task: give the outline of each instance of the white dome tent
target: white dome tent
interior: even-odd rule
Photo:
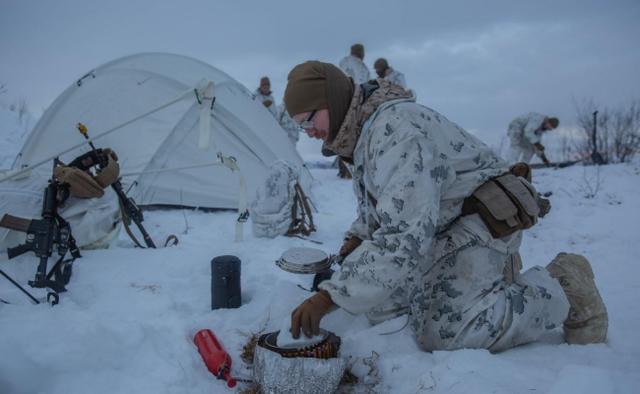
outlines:
[[[43,115],[18,155],[14,168],[26,167],[83,141],[76,128],[78,121],[87,124],[93,138],[100,132],[121,124],[176,98],[186,91],[195,89],[202,79],[213,82],[215,102],[211,114],[211,140],[223,154],[235,157],[247,181],[250,197],[265,175],[267,166],[278,159],[285,160],[299,166],[303,165],[302,159],[288,141],[287,135],[261,104],[255,101],[249,91],[225,73],[207,64],[191,58],[169,54],[152,53],[128,56],[108,63],[92,71],[61,94]],[[198,99],[195,93],[185,95],[181,100],[151,115],[142,118],[96,140],[96,146],[113,148],[118,154],[122,173],[148,173],[137,177],[127,177],[122,181],[125,188],[136,182],[131,192],[140,205],[177,205],[212,208],[237,208],[238,196],[238,178],[225,167],[206,167],[153,173],[156,169],[185,167],[216,162],[216,152],[212,149],[198,149]],[[87,151],[87,146],[64,153],[61,159],[65,162]],[[42,166],[47,172],[50,166]]]
[[[124,189],[141,206],[179,206],[220,209],[237,209],[244,193],[240,193],[240,176],[227,165],[222,165],[217,153],[226,158],[233,158],[246,182],[246,196],[253,198],[258,187],[264,182],[270,165],[277,160],[284,160],[299,169],[302,186],[308,189],[312,178],[285,132],[261,103],[257,102],[246,88],[223,72],[201,61],[173,54],[149,53],[128,56],[110,62],[90,72],[64,91],[46,111],[27,139],[13,166],[14,171],[31,168],[29,178],[42,179],[40,191],[51,173],[51,159],[60,153],[59,159],[66,163],[90,149],[75,126],[80,122],[86,125],[96,147],[111,148],[118,154]],[[4,194],[10,183],[25,184],[19,180],[0,184]]]

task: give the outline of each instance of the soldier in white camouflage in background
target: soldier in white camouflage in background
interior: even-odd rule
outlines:
[[[538,113],[532,112],[527,114],[519,116],[510,123],[508,129],[508,135],[510,139],[510,150],[508,160],[511,163],[522,162],[529,163],[534,154],[538,155],[545,164],[550,164],[544,152],[545,148],[541,143],[541,138],[543,133],[556,128],[559,123],[558,119],[553,117],[547,117]]]
[[[368,68],[364,62],[365,52],[364,45],[357,43],[351,46],[350,50],[350,54],[342,59],[339,64],[340,69],[348,76],[352,78],[354,84],[361,84],[370,80],[370,73]],[[339,170],[337,175],[341,178],[346,179],[351,179],[351,172],[346,163],[338,157],[334,162],[334,166],[337,166]]]
[[[483,143],[435,111],[415,103],[406,90],[382,80],[355,86],[334,65],[318,62],[307,62],[297,66],[290,72],[284,100],[293,119],[312,137],[324,140],[323,150],[353,163],[353,184],[358,202],[358,217],[347,234],[340,254],[345,257],[340,269],[320,284],[320,291],[303,302],[292,314],[291,332],[296,339],[301,331],[307,336],[318,334],[321,317],[337,305],[351,313],[365,313],[373,323],[408,313],[418,345],[425,350],[484,348],[497,351],[536,340],[548,331],[564,324],[565,337],[569,343],[586,343],[604,341],[607,330],[607,312],[596,288],[589,263],[582,256],[560,253],[547,268],[537,266],[519,274],[519,251],[523,229],[533,225],[540,211],[535,191],[528,180],[511,173],[509,167]]]
[[[363,61],[365,56],[364,46],[361,44],[355,44],[351,46],[350,54],[342,59],[339,64],[340,69],[348,76],[352,78],[355,84],[362,84],[370,79],[370,75],[369,70]]]
[[[255,91],[254,95],[267,109],[274,117],[277,117],[277,107],[274,99],[272,93],[271,88],[270,81],[268,77],[265,76],[260,79],[260,83],[259,87]]]
[[[378,58],[374,64],[374,68],[378,77],[386,80],[405,89],[407,89],[406,81],[403,73],[397,71],[390,67],[387,60],[383,58]]]

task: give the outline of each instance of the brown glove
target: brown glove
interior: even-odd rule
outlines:
[[[513,175],[521,177],[525,179],[529,182],[531,183],[532,181],[532,171],[530,166],[526,163],[522,162],[519,162],[510,167],[510,171]]]
[[[350,236],[344,240],[342,245],[339,251],[339,255],[343,257],[345,257],[351,253],[354,250],[362,243],[361,239],[355,236]]]
[[[69,184],[70,193],[75,197],[82,198],[89,198],[102,197],[104,193],[103,189],[90,174],[75,167],[58,166],[54,168],[53,173],[55,178],[62,183]]]
[[[103,150],[102,154],[103,153],[107,159],[107,164],[100,172],[95,175],[95,180],[102,188],[106,188],[118,179],[119,175],[119,165],[117,161],[118,159],[117,155],[110,149],[108,148]]]
[[[300,328],[306,337],[311,337],[320,333],[320,321],[323,316],[328,313],[330,309],[334,304],[328,292],[324,290],[320,290],[314,295],[307,299],[292,312],[291,325],[291,333],[294,339],[298,339],[300,335]]]
[[[263,103],[264,106],[268,108],[274,103],[270,100],[264,100]]]

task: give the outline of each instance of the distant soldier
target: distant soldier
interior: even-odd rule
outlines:
[[[339,66],[342,71],[348,76],[352,78],[355,84],[362,84],[370,79],[370,75],[369,70],[363,61],[365,56],[364,47],[362,44],[355,44],[351,46],[351,53],[340,61]]]
[[[260,79],[260,86],[256,89],[255,93],[255,97],[269,110],[274,117],[277,117],[277,108],[274,99],[272,95],[270,81],[268,77],[265,76]]]
[[[508,134],[511,144],[508,160],[512,163],[521,162],[529,162],[534,154],[538,155],[545,164],[550,164],[544,152],[545,148],[541,143],[541,138],[543,133],[556,128],[560,121],[554,117],[547,117],[538,113],[532,112],[527,114],[519,116],[510,123],[508,129]]]
[[[383,58],[378,58],[374,64],[374,68],[379,78],[385,79],[386,80],[405,89],[407,89],[406,81],[403,73],[397,71],[390,67],[387,60]]]
[[[343,58],[339,64],[340,69],[348,76],[352,78],[353,82],[357,85],[365,83],[371,79],[369,70],[365,63],[363,62],[365,54],[364,45],[357,43],[351,46],[351,51],[350,55]],[[333,165],[338,167],[338,177],[346,179],[351,179],[351,173],[346,163],[343,162],[340,158],[336,158]]]

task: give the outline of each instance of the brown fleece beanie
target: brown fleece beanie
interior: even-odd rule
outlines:
[[[316,61],[309,61],[298,65],[293,68],[288,75],[288,82],[285,90],[284,101],[288,112],[292,117],[298,114],[315,110],[328,108],[326,96],[325,77],[323,63]]]
[[[293,68],[288,77],[288,83],[285,91],[284,100],[286,108],[291,116],[310,111],[328,108],[330,121],[330,127],[328,141],[333,141],[341,125],[348,110],[354,91],[353,83],[343,72],[332,64],[315,61],[308,61]]]
[[[389,66],[387,60],[383,58],[380,58],[376,60],[374,64],[374,68],[376,71],[379,70],[386,70]]]
[[[559,124],[559,119],[555,117],[549,117],[551,118],[546,118],[546,121],[551,125],[553,129],[557,128]]]

